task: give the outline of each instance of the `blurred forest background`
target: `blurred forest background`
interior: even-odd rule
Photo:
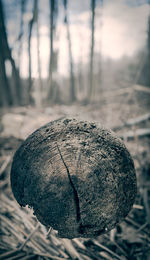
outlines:
[[[1,237],[0,246],[0,259],[46,259],[113,260],[150,260],[150,254],[150,0],[22,0],[0,0],[0,148],[0,233]],[[119,137],[123,139],[133,158],[136,170],[138,190],[136,200],[130,213],[123,222],[110,232],[95,238],[83,239],[79,238],[70,240],[58,238],[56,230],[47,231],[44,226],[40,225],[30,209],[19,207],[12,194],[9,175],[14,152],[28,135],[41,126],[51,121],[63,117],[76,117],[83,120],[95,121],[116,132]]]
[[[37,106],[48,105],[57,103],[70,104],[77,101],[86,104],[93,102],[99,102],[104,92],[109,90],[113,91],[124,87],[128,87],[133,84],[137,84],[150,87],[150,24],[149,7],[147,1],[112,1],[81,1],[53,1],[40,1],[36,0],[32,1],[25,0],[1,1],[0,2],[0,74],[0,106],[12,106],[33,105]]]

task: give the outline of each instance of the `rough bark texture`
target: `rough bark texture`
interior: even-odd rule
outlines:
[[[27,138],[16,153],[13,162],[11,172],[11,183],[13,192],[16,199],[21,206],[29,205],[34,208],[34,212],[40,222],[49,227],[51,226],[58,231],[59,236],[68,238],[81,237],[93,237],[104,233],[110,230],[128,214],[134,201],[136,193],[136,178],[133,161],[123,142],[110,131],[100,127],[94,123],[85,122],[74,119],[61,119],[50,123],[39,129]]]

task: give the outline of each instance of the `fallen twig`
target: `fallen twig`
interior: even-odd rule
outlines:
[[[11,160],[11,156],[6,156],[4,161],[0,169],[0,177],[2,174],[6,169]]]
[[[136,85],[138,84],[134,85],[133,87],[135,90],[145,92],[150,94],[150,88],[142,85]]]
[[[38,229],[40,225],[40,223],[38,223],[35,228],[26,239],[23,244],[19,247],[20,251],[21,251],[26,244],[28,242]]]
[[[145,128],[147,129],[137,129],[133,131],[132,130],[127,132],[127,133],[122,134],[120,137],[125,140],[135,139],[135,137],[139,137],[139,138],[143,137],[150,136],[150,129],[148,128],[149,129]]]
[[[73,245],[71,241],[72,240],[66,239],[62,239],[62,241],[64,245],[64,246],[68,253],[71,257],[73,259],[77,259],[81,260],[82,259],[77,251]]]
[[[150,120],[150,113],[146,113],[146,114],[138,116],[139,117],[133,118],[132,118],[128,120],[122,124],[117,126],[111,129],[113,130],[115,130],[113,131],[124,129],[122,128],[133,126],[146,121],[149,120]]]
[[[12,250],[8,252],[4,253],[0,256],[0,259],[9,259],[11,256],[11,260],[13,256],[21,250],[17,249],[14,249],[16,250]]]
[[[122,259],[119,255],[115,253],[111,250],[105,246],[101,244],[97,241],[94,239],[93,238],[93,243],[99,247],[107,252],[118,259],[122,260]]]
[[[145,223],[136,231],[137,233],[144,229],[148,224],[148,222]]]
[[[134,204],[133,207],[135,209],[143,210],[144,207],[141,205]]]

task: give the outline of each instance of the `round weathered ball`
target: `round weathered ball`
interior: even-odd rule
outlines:
[[[112,229],[118,223],[126,217],[132,207],[136,194],[136,176],[133,161],[123,142],[110,131],[100,127],[94,123],[85,122],[74,119],[60,119],[62,120],[53,121],[42,127],[29,136],[17,151],[14,157],[11,172],[11,180],[12,190],[16,199],[21,206],[28,205],[33,208],[35,214],[40,222],[48,227],[52,227],[57,230],[60,237],[72,238],[77,237],[93,237],[104,233]]]

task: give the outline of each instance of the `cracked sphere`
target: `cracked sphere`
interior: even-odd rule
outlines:
[[[17,151],[14,157],[11,172],[11,182],[12,190],[16,199],[21,206],[28,205],[33,208],[35,214],[40,222],[46,226],[51,227],[58,231],[59,236],[67,238],[84,237],[93,237],[107,232],[113,228],[127,216],[133,204],[136,194],[136,176],[133,161],[123,142],[110,131],[100,127],[96,124],[72,119],[61,119],[49,123],[39,129],[29,136]]]

